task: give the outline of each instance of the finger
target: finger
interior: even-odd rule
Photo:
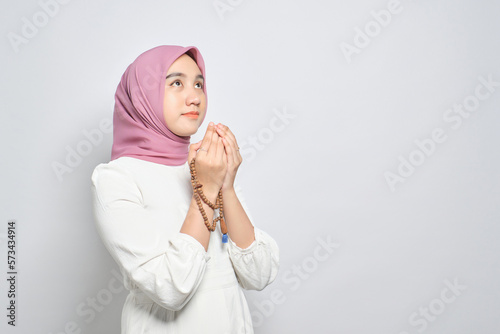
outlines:
[[[238,160],[241,159],[238,146],[234,134],[230,131],[228,127],[223,125],[219,123],[216,127],[217,130],[219,134],[222,134],[222,136],[225,140],[224,145],[225,143],[225,149],[228,145],[231,149],[231,157],[234,161],[237,165],[238,164]]]
[[[228,145],[228,140],[224,138],[223,141],[225,145],[226,151],[228,155],[228,161],[231,161],[231,166],[239,166],[241,163],[242,159],[239,150],[233,146],[229,144]]]
[[[221,132],[227,134],[225,135],[230,135],[234,136],[234,135],[227,125],[221,124],[223,123],[219,123],[213,127],[217,130],[220,130]]]
[[[190,144],[189,149],[190,154],[191,152],[195,152],[200,148],[202,144],[202,140],[199,141],[195,143]]]
[[[209,155],[214,159],[217,153],[218,143],[219,136],[215,130],[215,125],[212,129],[211,136],[211,146],[209,147],[207,147]]]
[[[188,160],[188,162],[191,162],[192,158],[194,158],[196,155],[196,151],[201,147],[202,141],[200,140],[199,142],[191,144],[189,147]]]
[[[222,143],[223,141],[225,151],[227,155],[228,163],[230,165],[232,165],[234,162],[234,150],[228,142],[229,141],[225,138],[222,138]]]
[[[222,141],[223,139],[220,137],[218,137],[217,140],[217,150],[216,155],[215,157],[216,161],[221,161],[226,162],[224,155],[225,154],[224,145]]]
[[[226,126],[220,123],[215,127],[215,128],[217,132],[220,136],[225,138],[229,140],[229,143],[233,145],[235,148],[238,147],[236,139],[234,135],[230,129]]]
[[[213,125],[213,122],[210,122],[208,126],[204,137],[202,140],[201,147],[208,151],[212,141],[213,135],[215,132]]]

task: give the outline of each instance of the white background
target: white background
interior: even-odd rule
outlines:
[[[273,236],[280,246],[281,266],[277,280],[261,292],[247,292],[256,333],[301,333],[412,334],[416,333],[497,334],[500,326],[500,250],[499,241],[500,170],[499,131],[500,119],[500,5],[496,1],[449,0],[353,1],[248,1],[242,0],[198,1],[71,1],[67,3],[2,0],[1,7],[1,166],[0,257],[1,333],[68,333],[117,334],[125,291],[119,292],[113,272],[117,268],[96,234],[91,211],[90,175],[97,164],[109,161],[113,136],[98,127],[101,122],[111,121],[116,87],[127,66],[143,51],[162,44],[195,45],[201,50],[207,66],[208,114],[193,142],[200,139],[209,121],[222,122],[233,130],[245,155],[238,177],[255,224]],[[17,265],[16,328],[7,325],[7,221],[17,220]],[[84,153],[69,166],[66,159],[79,148]],[[472,110],[459,115],[452,108],[461,104]],[[434,131],[440,132],[439,142],[429,143]],[[322,246],[324,242],[337,245],[330,253]],[[90,145],[85,133],[94,133],[94,144]],[[426,143],[426,155],[415,142]],[[481,80],[495,82],[488,90]],[[65,166],[63,175],[53,168]],[[396,181],[388,183],[389,172]],[[275,115],[289,114],[284,120]]]

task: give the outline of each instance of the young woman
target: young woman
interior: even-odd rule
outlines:
[[[279,251],[276,242],[266,233],[254,226],[239,189],[235,184],[236,173],[242,160],[235,136],[227,126],[210,122],[202,140],[190,145],[190,136],[197,132],[206,116],[207,106],[205,68],[202,56],[196,47],[164,46],[156,47],[143,53],[126,69],[116,91],[113,121],[114,128],[111,161],[97,166],[92,176],[92,185],[94,212],[97,229],[105,246],[119,266],[124,278],[124,285],[130,291],[122,311],[121,333],[205,333],[253,333],[251,316],[242,289],[262,290],[275,279],[279,265]],[[190,163],[194,157],[197,179],[205,196],[211,202],[215,204],[220,190],[222,194],[223,209],[229,240],[223,240],[220,223],[212,233],[206,226],[221,214],[221,209],[213,209],[203,201],[197,202],[191,181]],[[204,220],[199,205],[207,215]]]

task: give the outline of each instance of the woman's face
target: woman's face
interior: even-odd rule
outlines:
[[[164,118],[168,128],[175,134],[179,136],[189,136],[194,134],[200,126],[206,111],[206,97],[203,91],[204,79],[200,70],[195,61],[189,56],[185,54],[177,59],[170,67],[166,77],[163,110]]]

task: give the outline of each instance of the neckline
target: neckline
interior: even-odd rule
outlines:
[[[185,168],[189,166],[187,161],[180,165],[175,166],[167,165],[162,164],[146,160],[141,159],[134,157],[124,156],[123,156],[111,161],[131,161],[135,163],[144,164],[164,168],[181,169]]]

